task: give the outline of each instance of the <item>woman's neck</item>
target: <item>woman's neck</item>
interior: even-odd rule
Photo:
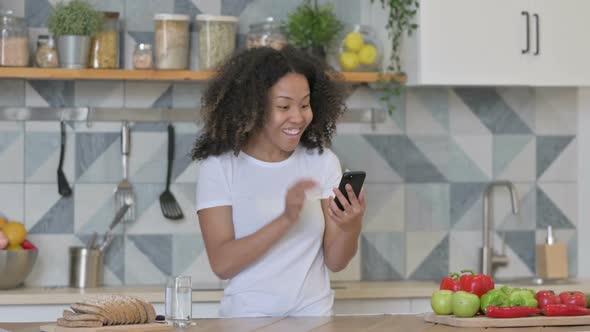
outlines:
[[[286,151],[282,150],[276,146],[265,142],[252,139],[244,146],[243,146],[241,150],[252,157],[262,161],[269,162],[279,162],[288,159],[294,151]]]

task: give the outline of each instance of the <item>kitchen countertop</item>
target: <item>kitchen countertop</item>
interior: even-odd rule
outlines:
[[[376,315],[374,316],[343,316],[321,317],[255,318],[213,319],[202,319],[196,320],[196,325],[189,328],[179,329],[173,329],[177,332],[184,331],[192,332],[205,331],[211,332],[216,331],[248,332],[253,331],[265,332],[278,331],[284,332],[327,331],[339,332],[358,331],[398,331],[413,332],[417,331],[440,332],[447,332],[461,330],[468,332],[484,331],[485,328],[457,328],[423,322],[423,315]],[[500,330],[504,332],[550,332],[573,331],[588,331],[588,326],[569,326],[565,327],[544,327],[485,329],[487,331]],[[0,324],[0,328],[15,332],[39,332],[40,326],[48,323],[20,323],[18,324]]]
[[[24,287],[11,290],[0,291],[0,305],[28,305],[51,304],[71,304],[88,295],[109,294],[116,293],[137,296],[153,303],[164,303],[164,286],[129,286],[106,287],[89,289],[80,289],[65,287]],[[394,299],[429,298],[438,287],[438,283],[430,281],[390,281],[376,282],[360,281],[340,282],[332,281],[332,287],[335,292],[335,300],[376,299]],[[193,292],[192,296],[193,302],[217,302],[221,299],[223,292],[220,286],[209,284],[205,285],[193,284]],[[537,291],[543,289],[551,289],[557,292],[569,290],[579,290],[585,293],[590,293],[590,279],[574,280],[570,283],[543,286],[516,284],[508,284],[515,287],[527,287]]]

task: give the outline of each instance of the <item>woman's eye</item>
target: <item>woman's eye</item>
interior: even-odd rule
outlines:
[[[284,110],[288,110],[289,108],[289,106],[282,106],[278,105],[277,108]]]
[[[303,109],[305,109],[309,108],[309,105],[308,104],[304,105],[301,105],[302,110]]]

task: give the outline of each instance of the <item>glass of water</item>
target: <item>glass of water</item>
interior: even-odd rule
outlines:
[[[191,277],[189,276],[168,277],[166,284],[165,313],[165,317],[168,324],[175,326],[182,327],[191,326],[192,308],[192,292]]]

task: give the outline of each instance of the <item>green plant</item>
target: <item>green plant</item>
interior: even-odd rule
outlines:
[[[91,36],[100,31],[103,19],[103,15],[101,12],[97,11],[88,3],[82,0],[73,0],[67,4],[61,3],[57,4],[48,19],[48,28],[51,33],[56,36],[67,35],[74,35]]]
[[[287,25],[287,33],[288,37],[296,47],[307,49],[321,48],[328,45],[337,35],[343,26],[336,16],[332,4],[326,4],[318,7],[317,0],[312,4],[310,0],[304,0],[302,4],[297,7],[295,11],[289,14]]]
[[[389,9],[386,27],[388,31],[388,35],[392,42],[391,48],[391,52],[387,69],[387,73],[397,73],[404,74],[400,59],[400,46],[402,37],[404,33],[411,35],[419,26],[413,22],[419,6],[418,0],[378,0],[381,4],[383,9]],[[380,84],[384,94],[381,99],[387,102],[390,115],[396,107],[392,102],[394,98],[400,96],[403,85],[400,81],[391,76],[381,75]],[[370,0],[372,4],[377,0]]]

